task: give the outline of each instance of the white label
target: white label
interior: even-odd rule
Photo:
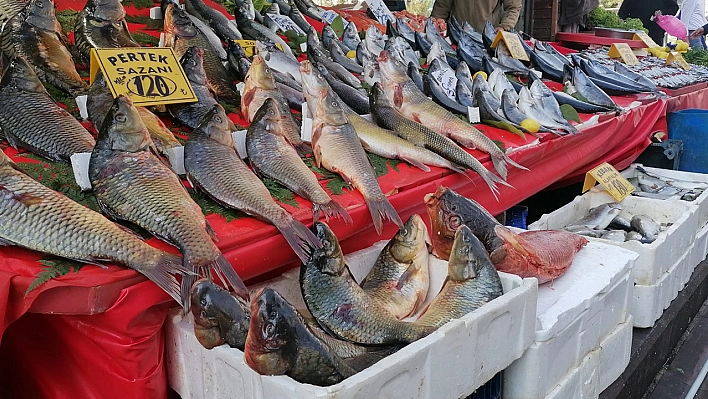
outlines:
[[[248,157],[247,153],[246,144],[246,136],[247,130],[239,130],[241,131],[232,132],[232,136],[234,141],[234,145],[241,159],[244,159]]]
[[[75,98],[77,105],[78,106],[81,118],[84,120],[88,119],[88,113],[86,105],[87,101],[87,95],[82,95]],[[99,128],[101,127],[96,127]]]
[[[266,15],[272,19],[278,26],[283,32],[291,30],[296,32],[300,35],[306,35],[306,33],[296,24],[294,22],[290,17],[278,14],[267,13]]]
[[[331,24],[333,21],[338,15],[335,11],[329,10],[328,10],[321,14],[321,18],[328,24]]]
[[[150,18],[154,20],[159,20],[163,19],[163,14],[161,8],[162,7],[154,7],[150,9]]]
[[[414,53],[419,60],[421,58],[421,54],[420,51],[416,50],[415,49]]]
[[[184,163],[184,146],[176,146],[171,148],[167,149],[167,156],[171,166],[174,172],[179,175],[185,175],[186,171]]]
[[[380,73],[378,69],[369,68],[365,67],[364,71],[364,75],[365,81],[369,86],[373,86],[375,83],[380,82],[381,78]]]
[[[395,18],[389,9],[382,0],[366,0],[368,7],[372,12],[378,21],[379,22],[385,25],[388,21],[395,22]]]
[[[431,76],[438,82],[445,92],[448,97],[452,99],[456,99],[456,88],[457,80],[452,69],[442,69],[432,73]]]
[[[575,129],[582,130],[588,127],[595,125],[599,123],[599,115],[594,115],[586,121],[580,124],[575,125]]]
[[[91,156],[91,153],[73,153],[70,158],[72,166],[76,183],[78,184],[82,191],[87,191],[91,190],[92,186],[89,177],[89,164]]]
[[[301,127],[301,137],[304,142],[311,142],[312,140],[313,120],[309,118],[304,118],[303,116]]]
[[[449,44],[452,45],[451,39],[447,36],[444,36],[444,40]],[[447,33],[445,32],[442,34],[444,35]]]
[[[310,116],[310,112],[309,107],[307,102],[303,102],[301,105],[302,120],[303,119],[307,119],[311,118]]]
[[[306,52],[307,50],[307,43],[305,42],[301,43],[300,46],[301,52]]]
[[[160,35],[158,47],[165,47],[165,35],[163,31]]]
[[[240,95],[243,95],[243,93],[245,89],[245,84],[244,82],[240,82],[236,84],[236,87]]]
[[[472,123],[480,123],[480,117],[479,108],[477,107],[467,107],[468,109],[468,118],[471,124]]]

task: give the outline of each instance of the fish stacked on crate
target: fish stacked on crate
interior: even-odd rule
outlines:
[[[564,229],[575,233],[581,235],[621,242],[634,240],[649,244],[655,241],[659,233],[669,227],[660,225],[647,215],[633,215],[626,211],[620,203],[606,203],[598,206],[589,210],[589,213],[580,219],[571,223],[564,227]]]
[[[640,165],[636,165],[635,168],[637,173],[636,176],[628,177],[628,181],[637,189],[631,195],[648,198],[665,200],[676,199],[680,199],[686,201],[693,201],[699,197],[708,187],[708,182],[691,181],[675,178],[663,176],[661,174],[650,172]]]

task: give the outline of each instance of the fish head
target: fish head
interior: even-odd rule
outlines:
[[[242,1],[238,3],[235,12],[251,21],[255,19],[256,12],[254,4],[252,1]]]
[[[268,97],[261,106],[254,116],[252,124],[259,124],[264,129],[271,132],[275,131],[279,123],[287,118],[287,115],[282,115],[275,99]]]
[[[406,73],[406,67],[395,59],[388,51],[384,50],[378,55],[377,59],[382,76],[386,80],[391,80],[398,83],[405,83],[409,79]]]
[[[321,97],[315,113],[316,116],[324,121],[326,125],[337,126],[346,124],[349,120],[342,108],[341,100],[333,93],[327,91],[325,96]]]
[[[462,225],[456,232],[448,263],[448,277],[454,281],[462,281],[477,277],[480,273],[482,267],[491,264],[486,249],[479,239],[474,235],[469,227]]]
[[[390,102],[386,96],[383,86],[380,82],[376,82],[371,88],[370,92],[370,96],[374,109],[378,106],[382,106],[389,107],[391,106]]]
[[[31,0],[26,6],[25,11],[27,15],[25,22],[37,27],[47,30],[54,31],[56,27],[55,23],[56,13],[55,3],[51,0]]]
[[[193,37],[197,35],[197,28],[191,21],[184,10],[174,3],[169,2],[166,7],[164,14],[163,24],[165,33],[174,35],[178,37]]]
[[[104,21],[118,21],[124,19],[126,15],[126,12],[120,1],[116,0],[89,0],[84,9],[95,18]]]
[[[337,238],[328,225],[323,222],[316,221],[311,228],[312,231],[322,244],[322,248],[313,250],[307,263],[313,262],[315,267],[322,273],[332,275],[339,275],[343,273],[345,269],[345,262],[343,254]]]
[[[220,104],[215,104],[212,108],[203,115],[197,127],[193,130],[192,135],[196,137],[204,137],[210,139],[228,147],[234,147],[234,141],[229,122],[230,122],[225,110]]]
[[[293,338],[294,333],[290,327],[287,318],[282,311],[288,309],[281,306],[281,301],[285,302],[279,294],[273,289],[267,287],[260,290],[251,301],[251,320],[244,352],[245,361],[253,369],[264,375],[281,375],[286,373],[291,367],[292,358],[286,349],[293,345],[288,345]]]
[[[427,228],[422,218],[417,214],[413,214],[399,230],[392,240],[393,244],[390,248],[391,255],[399,262],[410,262],[423,250],[427,250],[427,246],[430,242],[430,238],[428,234]]]
[[[226,335],[236,335],[237,345],[242,346],[245,342],[250,322],[250,306],[241,298],[220,287],[211,281],[204,279],[200,279],[193,285],[190,296],[191,304],[191,311],[194,317],[195,331],[198,325],[203,332],[202,338],[206,341],[210,339],[218,338],[225,341]],[[217,339],[211,347],[220,345]],[[212,330],[218,329],[218,334]],[[205,342],[200,341],[206,347]]]
[[[132,101],[126,96],[120,95],[113,100],[112,105],[104,119],[103,124],[100,130],[97,142],[101,142],[101,146],[106,146],[112,150],[131,152],[136,152],[146,150],[149,146],[153,145],[150,135],[137,110],[133,105]]]
[[[424,199],[427,209],[431,224],[432,232],[432,243],[436,254],[441,258],[446,259],[450,252],[457,229],[464,224],[464,220],[460,212],[462,205],[460,196],[456,193],[446,187],[440,186],[434,194],[427,194]]]
[[[207,84],[207,78],[203,63],[203,58],[204,50],[195,46],[192,46],[187,49],[180,59],[180,63],[188,79],[192,82],[202,86]]]
[[[249,71],[246,76],[246,80],[255,82],[257,87],[267,90],[273,90],[277,88],[271,69],[268,66],[263,58],[259,55],[254,55]]]
[[[13,90],[19,90],[31,92],[43,92],[45,91],[44,87],[32,68],[24,58],[18,55],[12,58],[5,67],[0,82],[0,88],[9,88]]]
[[[229,55],[232,56],[237,59],[246,58],[247,58],[246,54],[244,50],[239,43],[234,40],[229,40],[227,50]],[[258,47],[258,40],[256,43]]]
[[[321,42],[318,36],[317,31],[313,28],[315,27],[310,27],[307,33],[307,37],[306,41],[308,49],[312,49],[317,48],[321,46]]]
[[[316,113],[321,100],[326,97],[329,90],[329,87],[325,79],[309,60],[305,60],[300,63],[301,80],[303,89],[308,105],[312,111],[313,115]]]

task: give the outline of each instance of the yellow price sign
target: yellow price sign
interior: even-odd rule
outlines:
[[[670,52],[667,58],[666,65],[670,65],[674,63],[674,62],[678,63],[681,68],[685,70],[689,70],[691,67],[687,61],[684,58],[681,53],[675,51],[671,51],[673,52]]]
[[[240,45],[244,51],[247,57],[251,58],[256,52],[255,48],[256,44],[257,43],[253,40],[234,40],[234,42]]]
[[[529,61],[529,59],[518,35],[514,33],[501,30],[502,31],[498,31],[491,45],[492,48],[496,48],[499,42],[503,41],[510,53],[513,58],[526,61]]]
[[[606,162],[604,162],[586,173],[585,179],[582,192],[585,192],[594,186],[596,182],[601,184],[618,203],[637,189],[619,173],[613,166]]]
[[[609,58],[619,58],[627,65],[634,65],[640,63],[632,50],[627,43],[613,43],[610,48],[608,54]]]
[[[102,71],[113,96],[124,95],[129,96],[134,104],[143,106],[189,102],[197,101],[195,94],[172,48],[158,47],[142,48],[133,48],[91,49],[90,74],[92,83],[99,69]]]
[[[659,47],[655,42],[646,32],[642,31],[636,31],[633,37],[633,40],[640,40],[649,48],[654,48]]]

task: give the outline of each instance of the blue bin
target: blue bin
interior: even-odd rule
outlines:
[[[680,156],[679,170],[684,171],[702,173],[708,173],[708,110],[698,109],[687,109],[667,114],[668,135],[672,139],[677,139],[683,141],[683,150]]]
[[[524,229],[527,229],[527,224],[526,219],[528,215],[528,208],[525,206],[514,206],[507,211],[506,217],[506,221],[505,225],[508,226]]]

